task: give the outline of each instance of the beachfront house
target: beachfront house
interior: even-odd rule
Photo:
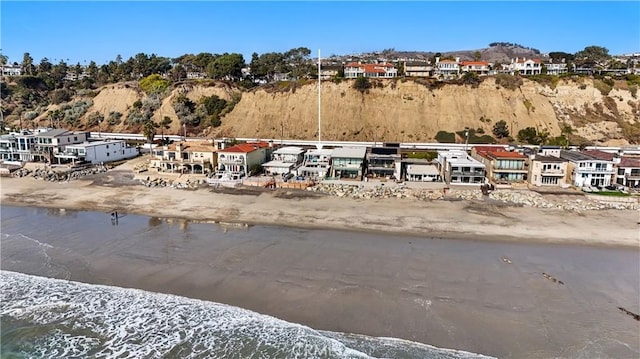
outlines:
[[[477,160],[484,164],[487,172],[487,178],[491,181],[497,184],[508,184],[526,182],[528,175],[528,157],[520,153],[508,151],[502,148],[498,148],[487,146],[474,146],[472,150],[472,156]]]
[[[567,186],[566,180],[568,163],[569,162],[565,159],[553,156],[546,156],[537,154],[530,159],[530,167],[529,179],[531,184],[535,186]]]
[[[484,164],[470,156],[466,151],[453,150],[449,151],[438,151],[436,162],[439,173],[444,182],[448,185],[478,185],[486,182],[486,168]]]
[[[292,146],[285,146],[287,147],[282,147],[274,151],[271,156],[271,160],[263,164],[262,167],[266,175],[284,175],[295,172],[299,166],[300,167],[304,158],[304,149]]]
[[[603,151],[585,151],[581,152],[575,151],[561,150],[560,157],[568,161],[568,170],[571,175],[571,183],[578,188],[594,186],[592,187],[598,187],[609,186],[614,173],[613,166],[613,155],[599,153]]]
[[[107,140],[103,141],[85,142],[84,143],[65,146],[64,150],[53,155],[58,159],[58,163],[69,163],[76,164],[76,162],[97,164],[128,159],[138,156],[139,152],[137,148],[130,146],[123,140]]]
[[[189,142],[185,141],[154,148],[152,155],[151,167],[156,168],[160,172],[180,173],[191,174],[207,174],[213,171],[217,164],[217,147],[214,143],[206,141],[196,142]]]
[[[305,152],[302,166],[299,167],[296,172],[297,176],[307,177],[314,179],[321,179],[326,177],[329,173],[331,163],[332,149],[312,149]]]
[[[366,156],[366,177],[370,179],[376,179],[380,178],[391,179],[401,179],[401,166],[402,168],[401,156],[399,147],[370,147]]]
[[[367,149],[364,147],[342,147],[333,149],[331,156],[331,164],[330,177],[337,179],[354,179],[361,180],[363,176],[366,153]]]
[[[66,146],[88,142],[89,132],[71,131],[64,129],[53,129],[42,132],[35,134],[36,140],[35,145],[32,151],[34,160],[45,160],[51,163],[56,154],[65,152]]]
[[[622,156],[616,166],[615,183],[623,186],[636,189],[640,189],[640,156]]]
[[[219,149],[217,153],[217,169],[216,174],[218,178],[223,179],[237,180],[249,176],[255,172],[259,171],[260,166],[265,163],[270,153],[271,144],[264,142],[249,142],[239,144],[223,149]]]
[[[409,158],[402,159],[402,164],[404,168],[404,179],[409,182],[437,182],[442,180],[438,170],[437,166],[427,159]]]

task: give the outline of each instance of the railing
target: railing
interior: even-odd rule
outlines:
[[[635,173],[633,172],[629,174],[625,174],[625,178],[628,180],[640,180],[640,173]]]
[[[565,171],[564,170],[552,169],[543,169],[541,172],[542,175],[564,175],[565,173]]]
[[[452,170],[451,175],[456,175],[461,176],[459,175],[466,176],[484,176],[486,172],[482,171],[453,171]]]

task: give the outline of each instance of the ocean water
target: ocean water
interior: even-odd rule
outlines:
[[[157,358],[199,357],[204,358],[322,358],[330,357],[451,358],[482,357],[475,354],[433,347],[421,343],[503,358],[640,358],[640,333],[635,320],[617,308],[622,307],[640,313],[640,254],[639,249],[438,239],[391,234],[254,225],[236,225],[122,214],[114,224],[107,212],[0,206],[0,316],[2,331],[0,358]],[[562,285],[546,278],[544,272],[563,281]]]
[[[488,358],[481,355],[455,350],[442,349],[414,342],[391,338],[378,338],[352,334],[321,331],[228,305],[141,290],[89,284],[29,275],[3,270],[0,274],[1,358],[268,358]]]

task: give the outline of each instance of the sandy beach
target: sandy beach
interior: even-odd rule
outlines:
[[[137,288],[230,304],[319,329],[399,338],[502,357],[636,356],[640,349],[636,321],[621,312],[616,306],[639,312],[638,210],[567,211],[514,206],[488,200],[348,199],[300,190],[230,189],[203,187],[197,189],[149,188],[142,185],[127,165],[80,180],[52,183],[28,177],[0,179],[3,233],[9,233],[2,243],[2,269],[85,282]],[[115,209],[124,217],[119,227],[109,222],[109,213]],[[249,227],[229,225],[225,223],[248,223]]]
[[[597,210],[570,212],[561,210],[511,206],[497,201],[462,201],[399,199],[354,199],[333,197],[299,190],[266,190],[257,188],[241,190],[202,188],[195,190],[164,188],[147,188],[140,183],[131,170],[131,164],[125,164],[108,172],[69,182],[53,183],[29,177],[21,178],[1,178],[0,183],[1,200],[3,204],[12,205],[106,211],[118,210],[123,213],[133,213],[168,218],[278,225],[311,228],[327,228],[423,235],[434,237],[579,244],[634,247],[640,247],[639,222],[639,210]]]

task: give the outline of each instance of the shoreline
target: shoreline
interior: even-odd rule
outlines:
[[[640,237],[638,233],[639,210],[590,210],[575,212],[558,209],[515,206],[493,200],[421,200],[410,198],[364,199],[342,198],[309,191],[281,189],[266,191],[225,190],[221,192],[208,187],[194,189],[150,188],[140,184],[130,172],[116,168],[101,174],[69,182],[49,182],[32,178],[1,178],[0,183],[0,197],[3,205],[52,208],[62,208],[70,210],[105,211],[116,209],[121,212],[156,217],[198,221],[219,222],[315,229],[334,229],[359,232],[399,234],[420,237],[523,243],[535,243],[640,248]]]

